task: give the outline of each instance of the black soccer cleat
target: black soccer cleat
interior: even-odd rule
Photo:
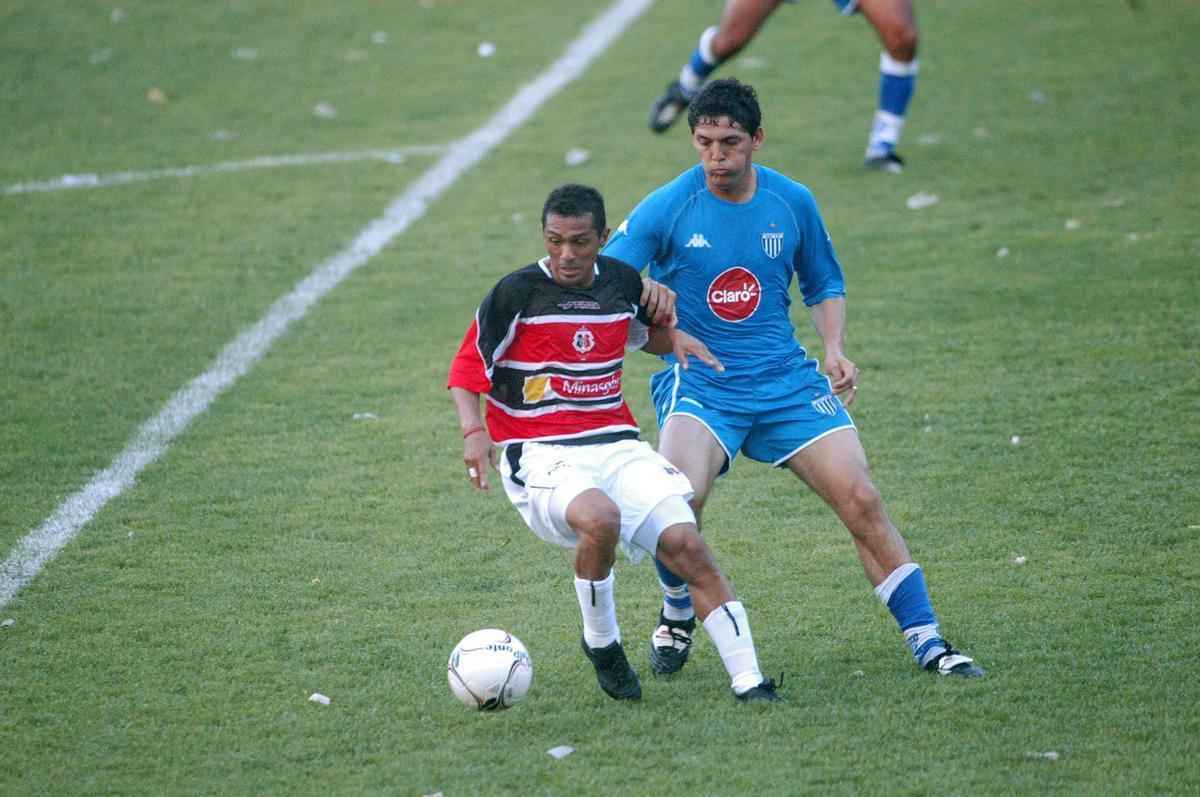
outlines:
[[[880,171],[896,174],[902,173],[904,165],[904,161],[899,155],[894,152],[887,152],[885,155],[869,157],[864,160],[864,166],[867,170]]]
[[[581,638],[582,649],[595,668],[597,679],[602,690],[614,700],[641,700],[641,686],[637,675],[630,665],[620,642],[616,641],[603,648],[589,648],[585,639]]]
[[[652,636],[650,647],[650,661],[653,672],[659,675],[669,675],[680,671],[688,659],[692,642],[692,635],[696,622],[694,616],[685,621],[669,620],[660,611],[659,624]]]
[[[969,657],[953,649],[947,644],[946,650],[925,665],[925,670],[942,675],[949,675],[970,678],[976,678],[985,676],[985,671]]]
[[[687,107],[691,99],[685,94],[679,80],[673,80],[667,87],[663,95],[656,99],[652,106],[649,119],[649,125],[651,130],[656,133],[663,133],[673,125]]]
[[[735,699],[740,703],[756,703],[761,702],[765,703],[782,702],[782,697],[775,691],[783,684],[783,675],[781,674],[778,684],[774,679],[766,679],[756,686],[740,694],[735,694]]]

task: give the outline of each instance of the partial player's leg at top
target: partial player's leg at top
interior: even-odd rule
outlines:
[[[857,8],[876,31],[884,48],[880,58],[880,77],[877,108],[874,115],[863,164],[869,169],[898,173],[902,170],[904,162],[896,150],[905,123],[908,107],[915,91],[918,69],[917,53],[918,33],[912,0],[858,0]]]
[[[783,0],[727,0],[719,24],[704,30],[690,58],[683,66],[678,78],[669,83],[665,91],[652,105],[649,122],[650,128],[657,133],[663,133],[677,121],[713,71],[743,49],[751,40],[768,17]]]
[[[879,67],[880,73],[877,107],[874,113],[864,156],[864,167],[893,174],[902,171],[904,162],[897,150],[911,100],[915,92],[918,69],[917,53],[918,33],[912,0],[832,0],[844,15],[861,14],[875,30],[883,47]],[[661,134],[672,127],[684,113],[693,98],[715,70],[746,47],[783,0],[727,0],[718,25],[706,29],[679,75],[652,104],[649,120],[650,129]]]

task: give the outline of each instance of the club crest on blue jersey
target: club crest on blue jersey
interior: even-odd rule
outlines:
[[[766,232],[762,234],[762,247],[765,254],[769,257],[773,259],[777,258],[782,251],[784,239],[784,233],[780,232]]]

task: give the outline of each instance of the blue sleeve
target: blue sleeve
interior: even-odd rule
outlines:
[[[630,264],[640,271],[645,270],[650,263],[657,260],[660,253],[664,232],[658,218],[659,214],[655,212],[655,204],[652,195],[642,201],[613,232],[603,249],[602,253]]]
[[[845,296],[843,274],[830,237],[811,192],[801,185],[795,210],[800,239],[796,249],[793,266],[801,293],[807,306],[812,306],[830,298]]]

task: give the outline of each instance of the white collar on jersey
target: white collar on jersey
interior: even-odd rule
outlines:
[[[538,264],[541,269],[547,276],[553,280],[553,276],[548,268],[549,257],[545,256],[538,261]],[[598,260],[593,266],[594,273],[595,277],[599,275]]]

